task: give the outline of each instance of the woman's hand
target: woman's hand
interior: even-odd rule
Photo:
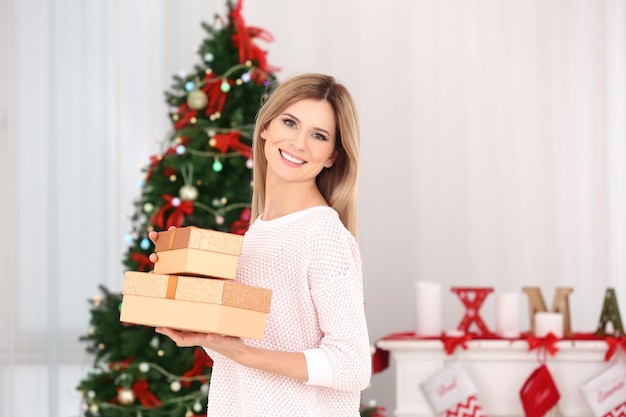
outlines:
[[[155,245],[159,234],[155,231],[150,231],[148,234],[149,239],[150,239]],[[149,259],[152,263],[156,263],[158,259],[158,257],[156,253],[152,253],[149,255]],[[169,231],[175,229],[175,226],[170,226],[167,230]]]
[[[246,353],[248,353],[248,347],[240,338],[220,335],[216,334],[211,334],[186,331],[181,331],[163,327],[157,327],[155,331],[166,336],[173,340],[178,347],[202,346],[221,354],[243,365],[246,365],[245,361]]]
[[[250,367],[304,381],[308,381],[308,372],[305,355],[301,352],[282,352],[252,347],[245,344],[240,338],[220,335],[176,330],[163,327],[156,327],[155,332],[168,336],[180,347],[201,346],[223,355],[243,366]]]

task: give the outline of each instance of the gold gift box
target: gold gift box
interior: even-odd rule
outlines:
[[[155,244],[155,251],[158,255],[158,259],[154,266],[154,272],[158,274],[175,274],[196,275],[226,279],[235,279],[238,258],[241,253],[243,236],[235,234],[190,226],[182,228],[177,228],[167,231],[159,232]]]
[[[268,289],[246,285],[230,280],[160,274],[129,271],[125,273],[120,321],[154,327],[168,327],[177,329],[207,333],[215,333],[239,337],[260,339],[264,337],[267,314],[270,310],[272,292]]]

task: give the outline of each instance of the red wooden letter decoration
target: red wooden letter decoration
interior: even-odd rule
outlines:
[[[451,291],[457,294],[466,309],[465,314],[457,329],[469,334],[469,329],[473,322],[478,328],[478,332],[476,334],[481,337],[493,337],[494,335],[487,327],[479,314],[479,310],[489,293],[493,292],[493,288],[452,287]]]

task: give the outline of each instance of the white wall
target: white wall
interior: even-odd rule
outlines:
[[[622,1],[432,0],[272,1],[246,0],[243,12],[248,24],[268,29],[277,39],[267,46],[270,63],[282,67],[281,78],[300,71],[331,72],[351,89],[359,107],[362,127],[361,238],[365,275],[367,312],[372,340],[413,327],[412,283],[418,280],[440,281],[445,289],[453,285],[490,285],[498,291],[520,290],[523,285],[540,285],[549,304],[556,286],[572,286],[572,317],[574,330],[590,331],[598,321],[603,292],[609,285],[618,288],[623,318],[626,314],[626,221],[626,184],[623,179],[626,154],[625,101],[626,11]],[[199,24],[226,10],[222,1],[107,0],[97,1],[0,0],[0,167],[2,200],[0,214],[9,239],[0,239],[4,292],[0,294],[0,338],[0,415],[18,415],[31,365],[48,369],[40,415],[61,416],[73,405],[68,397],[88,361],[77,338],[88,329],[88,299],[97,293],[98,283],[121,289],[123,237],[130,225],[121,215],[131,212],[142,164],[146,163],[169,127],[162,95],[174,73],[189,70],[196,61],[192,48],[204,37]],[[375,377],[365,395],[393,410],[393,368]],[[460,319],[461,303],[445,291],[444,327],[453,329]],[[493,296],[483,308],[487,324],[493,326]]]

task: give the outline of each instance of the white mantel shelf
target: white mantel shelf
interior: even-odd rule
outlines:
[[[459,346],[452,355],[447,355],[440,340],[381,340],[376,343],[377,347],[390,352],[393,363],[396,367],[396,405],[394,417],[436,417],[420,387],[420,383],[450,362],[458,360],[478,388],[477,396],[485,412],[488,417],[523,417],[524,413],[519,396],[519,392],[527,378],[540,363],[537,350],[529,351],[528,341],[522,340],[473,340],[466,342],[468,349],[464,350]],[[606,369],[615,361],[615,357],[609,362],[603,361],[608,347],[604,341],[594,340],[562,340],[556,343],[559,350],[554,356],[547,356],[546,363],[559,390],[561,397],[558,407],[561,417],[592,417],[592,413],[579,391],[579,387],[589,379]]]

